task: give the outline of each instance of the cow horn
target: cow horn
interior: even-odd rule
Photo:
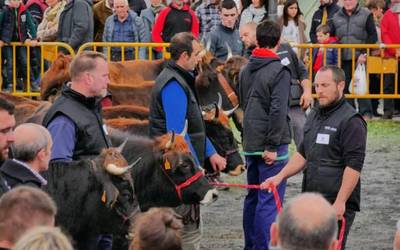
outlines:
[[[218,97],[218,101],[217,105],[218,109],[222,109],[222,94],[221,96],[220,92],[217,93]]]
[[[111,174],[114,175],[120,175],[124,174],[137,164],[142,158],[143,157],[139,157],[136,161],[129,165],[125,167],[118,167],[114,164],[111,163],[106,166],[106,171]]]
[[[210,51],[211,45],[211,41],[209,38],[206,43],[206,51]]]
[[[213,104],[215,105],[215,112],[214,119],[217,119],[219,117],[219,113],[220,109],[217,104]]]
[[[224,111],[223,111],[225,115],[229,117],[231,114],[232,116],[232,114],[239,106],[240,105],[236,105],[235,107],[230,110]]]
[[[115,149],[120,153],[121,153],[128,140],[129,139],[125,139],[123,143],[119,146]]]
[[[171,148],[175,139],[175,131],[172,131],[172,135],[171,139],[167,142],[165,146],[167,150],[168,149],[172,149]]]
[[[228,52],[226,60],[230,60],[228,59],[232,58],[233,55],[232,50],[228,43],[226,41],[225,43],[227,47]]]
[[[185,124],[184,128],[180,134],[182,137],[185,137],[187,133],[188,127],[188,122],[189,121],[185,120]]]

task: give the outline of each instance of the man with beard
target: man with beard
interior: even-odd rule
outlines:
[[[14,127],[16,123],[14,115],[14,105],[5,100],[0,98],[0,143],[0,167],[6,159],[8,159],[10,145],[14,142],[15,138],[14,131]],[[10,189],[9,185],[7,183],[2,175],[0,173],[0,196]]]
[[[319,192],[332,204],[337,216],[338,220],[345,218],[345,234],[341,249],[345,249],[346,239],[355,217],[355,212],[360,210],[360,173],[363,166],[365,155],[367,129],[366,124],[362,117],[344,98],[345,78],[344,71],[336,66],[328,65],[321,68],[317,73],[315,79],[315,88],[319,104],[309,113],[304,129],[304,139],[298,150],[282,170],[276,175],[266,180],[261,186],[268,189],[272,185],[277,185],[304,169],[302,192]],[[341,221],[339,221],[339,228],[341,227]]]
[[[328,24],[330,27],[332,31],[333,29],[333,24],[332,20],[334,15],[340,8],[337,4],[337,0],[320,0],[320,5],[319,9],[317,9],[313,15],[312,20],[312,22],[309,35],[310,35],[310,39],[312,43],[317,43],[316,28],[321,24]],[[334,36],[334,33],[330,35]]]

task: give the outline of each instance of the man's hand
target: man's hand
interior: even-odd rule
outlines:
[[[216,153],[209,157],[209,160],[211,164],[214,171],[219,172],[225,169],[226,167],[226,159],[221,156],[217,153]]]
[[[265,149],[263,156],[263,158],[266,164],[269,165],[273,164],[277,157],[277,152],[270,152],[266,150]]]
[[[340,202],[342,201],[335,200],[335,201],[333,205],[334,209],[335,209],[338,220],[341,220],[342,219],[345,212],[346,206],[345,207],[345,202]]]
[[[269,189],[267,190],[271,191],[270,189],[271,185],[277,186],[282,182],[283,178],[282,179],[281,175],[277,174],[277,175],[271,177],[267,179],[260,185],[261,189]]]
[[[26,39],[25,41],[25,45],[26,44],[33,47],[37,46],[38,44],[37,40]]]
[[[0,42],[0,48],[4,46],[4,43],[1,39]]]
[[[360,54],[357,61],[358,64],[365,64],[367,60],[367,55],[365,54]]]
[[[303,110],[305,110],[309,107],[310,107],[311,104],[313,100],[311,93],[307,92],[304,92],[300,99],[300,106],[301,106]]]

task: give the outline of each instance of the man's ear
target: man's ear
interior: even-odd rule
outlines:
[[[279,231],[278,226],[276,222],[272,223],[270,230],[270,235],[271,239],[270,244],[272,246],[277,246],[279,241]]]
[[[344,94],[345,82],[346,81],[342,81],[338,83],[338,87],[340,91],[341,90]]]

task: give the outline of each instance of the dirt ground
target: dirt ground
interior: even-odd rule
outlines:
[[[400,186],[398,173],[400,168],[400,122],[391,122],[373,121],[368,124],[368,134],[367,153],[361,177],[362,188],[361,199],[361,212],[357,213],[356,217],[350,232],[346,249],[355,250],[371,249],[372,250],[391,249],[397,221],[400,217],[399,203],[400,199]],[[229,191],[221,191],[219,198],[216,202],[206,207],[202,207],[203,223],[203,236],[201,249],[243,249],[242,211],[244,198],[247,190],[232,187]],[[285,199],[292,197],[300,192],[301,174],[289,179]],[[224,181],[231,183],[245,183],[245,174],[237,178],[225,177]]]

